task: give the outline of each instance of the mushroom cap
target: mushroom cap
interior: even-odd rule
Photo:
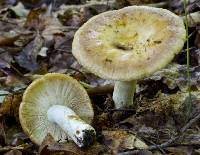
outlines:
[[[20,104],[19,113],[20,122],[24,131],[30,138],[36,144],[40,145],[48,132],[53,136],[55,140],[65,140],[68,136],[59,126],[54,123],[49,122],[47,115],[48,109],[53,105],[62,105],[72,109],[82,119],[86,122],[90,124],[93,118],[94,114],[92,106],[88,95],[84,88],[74,79],[69,76],[63,74],[53,73],[49,73],[31,83],[26,90],[23,96],[22,103]]]
[[[91,72],[105,79],[127,81],[136,80],[148,76],[154,72],[166,66],[183,47],[186,37],[186,31],[182,19],[173,13],[165,9],[149,7],[147,6],[131,6],[117,10],[105,12],[93,17],[80,28],[75,34],[72,47],[72,52],[79,63]]]

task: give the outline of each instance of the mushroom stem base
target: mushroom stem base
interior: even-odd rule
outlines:
[[[119,109],[120,108],[124,108],[128,107],[133,106],[133,99],[135,91],[137,81],[135,80],[131,81],[126,81],[128,82],[122,81],[124,82],[120,81],[116,81],[115,83],[113,95],[113,100],[115,104],[115,108]]]
[[[54,105],[50,107],[47,113],[48,119],[50,122],[55,123],[60,126],[75,143],[80,147],[84,147],[89,145],[94,141],[95,137],[95,129],[90,125],[83,121],[74,111],[69,108],[65,106],[58,105]]]

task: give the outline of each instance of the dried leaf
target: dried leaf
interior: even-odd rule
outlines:
[[[0,112],[1,114],[10,116],[15,117],[16,120],[19,120],[18,116],[19,106],[21,102],[21,95],[7,95],[4,100],[3,104],[0,107]]]
[[[34,40],[29,43],[22,51],[22,52],[19,53],[17,57],[16,55],[15,58],[17,62],[21,67],[25,68],[30,71],[35,71],[39,69],[39,64],[37,62],[37,57],[43,44],[43,40],[39,34],[38,33]]]
[[[192,147],[188,146],[182,146],[178,147],[169,147],[165,149],[168,150],[170,152],[171,152],[172,155],[192,155],[193,150]]]
[[[31,28],[35,28],[36,30],[40,30],[44,28],[44,21],[41,20],[41,14],[45,11],[41,9],[33,9],[35,10],[31,10],[28,15],[26,21],[25,26]]]
[[[146,80],[148,82],[149,80],[158,81],[162,80],[163,83],[168,86],[169,89],[175,89],[177,86],[182,92],[186,92],[188,88],[187,81],[188,83],[187,76],[187,67],[186,65],[170,64],[172,65],[168,65],[168,67],[156,72],[151,76],[147,78],[143,79],[145,80],[140,83],[144,83],[144,85]],[[193,91],[199,90],[200,88],[199,76],[200,72],[200,67],[198,66],[196,67],[191,67],[190,69],[191,77],[190,82],[191,80],[191,87]],[[195,57],[198,58],[198,51],[196,51],[197,53]],[[144,88],[147,89],[148,87]]]
[[[51,152],[62,152],[66,153],[70,155],[98,155],[102,152],[105,152],[105,148],[101,145],[98,143],[94,143],[93,145],[86,148],[81,148],[77,147],[77,145],[72,142],[68,142],[66,143],[55,143],[54,145],[48,146],[47,150],[48,149]]]
[[[46,148],[49,148],[47,147],[56,143],[53,137],[49,134],[47,134],[39,148],[38,155],[50,155],[50,151]]]
[[[15,150],[12,150],[4,154],[5,155],[22,155],[22,152],[18,150],[14,149]]]
[[[12,36],[8,37],[4,36],[0,36],[0,46],[13,46],[15,41],[20,37],[18,36]]]
[[[58,11],[55,14],[61,22],[63,25],[67,26],[71,26],[75,28],[79,27],[80,26],[93,16],[103,12],[107,11],[109,8],[105,1],[101,1],[103,2],[92,2],[85,5],[80,5],[76,6],[76,5],[71,6],[67,5],[62,5]]]
[[[102,135],[104,136],[103,140],[103,144],[109,148],[111,154],[115,154],[119,152],[120,151],[124,150],[137,148],[138,149],[147,149],[148,147],[144,142],[134,135],[129,133],[125,131],[121,131],[117,130],[115,131],[102,131]]]

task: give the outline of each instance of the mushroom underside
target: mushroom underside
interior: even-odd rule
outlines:
[[[47,134],[50,133],[56,141],[60,140],[63,141],[67,138],[71,139],[66,132],[55,123],[53,123],[48,120],[47,113],[50,107],[54,105],[59,105],[68,108],[72,109],[79,117],[87,123],[90,124],[92,120],[94,115],[90,100],[84,88],[75,80],[68,76],[60,74],[55,73],[51,73],[46,75],[41,78],[34,81],[26,90],[23,96],[22,102],[20,105],[19,115],[21,124],[23,129],[33,142],[40,145]]]

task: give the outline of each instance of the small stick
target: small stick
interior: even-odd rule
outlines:
[[[135,109],[108,109],[105,111],[118,112],[135,112]]]
[[[13,146],[15,147],[11,146],[0,147],[0,153],[3,152],[9,151],[12,150],[23,150],[31,146],[32,145],[26,144],[22,144],[24,145]]]
[[[112,93],[114,88],[114,86],[110,84],[103,86],[92,87],[88,89],[86,89],[89,95],[99,95],[103,94]]]
[[[148,150],[154,150],[158,148],[165,148],[171,145],[178,139],[182,137],[185,131],[189,128],[196,122],[200,119],[200,112],[198,115],[193,118],[184,126],[182,128],[180,131],[180,133],[176,136],[172,138],[166,142],[163,143],[159,145],[155,145],[149,146]],[[133,154],[137,151],[139,150],[130,150],[128,151],[119,153],[116,155],[124,155]]]
[[[172,138],[166,142],[159,145],[158,146],[162,148],[170,146],[172,144],[178,139],[183,136],[184,132],[196,122],[200,119],[200,112],[197,116],[192,119],[181,129],[179,134],[175,137]],[[150,150],[156,149],[158,147],[156,146],[150,146],[149,149]]]

